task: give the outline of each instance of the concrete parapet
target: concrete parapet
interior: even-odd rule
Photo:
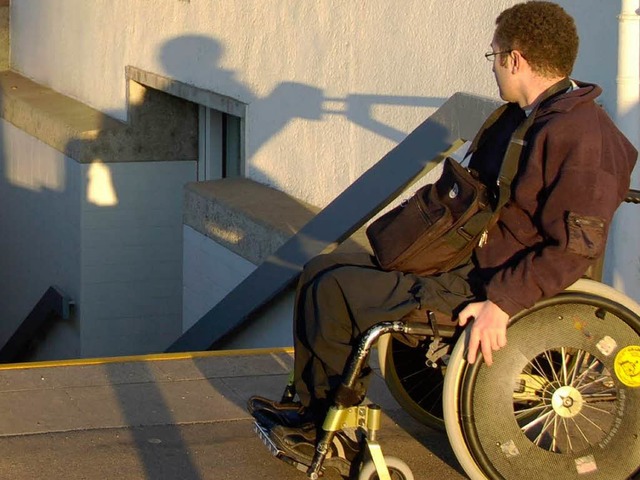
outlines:
[[[320,209],[268,186],[243,178],[228,178],[219,180],[188,183],[185,188],[184,213],[184,224],[217,242],[231,251],[257,265],[274,252],[307,223]],[[362,251],[367,249],[368,245],[362,231],[353,235],[351,239],[340,246],[340,251]]]
[[[182,160],[195,161],[198,155],[198,107],[194,103],[145,86],[132,80],[128,79],[128,123],[123,123],[80,102],[30,80],[11,70],[0,71],[0,115],[6,120],[60,152],[82,164],[98,160],[106,163],[121,162],[170,161]]]

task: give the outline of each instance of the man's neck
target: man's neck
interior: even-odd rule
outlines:
[[[550,87],[560,81],[564,77],[544,77],[533,74],[523,86],[521,100],[518,101],[519,106],[524,110],[531,110],[537,105],[541,98],[541,95]]]

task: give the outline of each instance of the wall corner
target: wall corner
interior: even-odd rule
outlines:
[[[7,70],[10,68],[10,0],[0,0],[0,71]]]

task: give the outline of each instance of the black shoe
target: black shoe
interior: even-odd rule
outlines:
[[[267,433],[274,446],[286,456],[295,461],[307,466],[311,465],[315,453],[317,441],[317,429],[313,427],[299,428],[294,428],[279,426],[275,426]],[[338,431],[334,435],[325,459],[325,465],[337,469],[344,476],[349,476],[352,464],[361,451],[358,442],[349,438],[343,431]]]
[[[275,446],[288,457],[298,462],[308,466],[310,465],[315,452],[316,438],[317,431],[315,426],[308,426],[300,428],[292,428],[279,425],[275,425],[268,432],[269,437]]]
[[[317,420],[310,411],[298,402],[282,403],[259,396],[254,396],[249,399],[247,406],[247,410],[260,424],[269,429],[277,425],[293,428],[303,428],[315,427]]]

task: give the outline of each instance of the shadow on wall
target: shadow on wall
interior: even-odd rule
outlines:
[[[197,66],[206,66],[211,69],[212,89],[217,93],[222,93],[249,106],[249,120],[260,119],[260,130],[251,130],[248,134],[248,142],[253,153],[257,151],[292,120],[298,118],[318,121],[327,119],[323,115],[343,115],[352,122],[385,138],[399,142],[408,134],[373,118],[373,108],[378,105],[402,106],[415,108],[438,107],[447,99],[440,97],[377,95],[361,93],[348,94],[344,98],[326,97],[321,89],[311,85],[293,81],[280,82],[268,96],[259,97],[239,79],[236,71],[221,68],[220,64],[224,53],[224,47],[217,39],[202,35],[186,35],[171,39],[161,46],[159,56],[167,75],[174,79],[182,79]],[[255,55],[273,55],[274,52],[255,52]]]
[[[3,121],[0,133],[0,206],[0,227],[5,234],[0,242],[0,267],[3,271],[5,288],[0,289],[0,313],[13,304],[10,322],[0,324],[1,334],[10,333],[49,285],[59,285],[77,300],[85,277],[80,275],[85,250],[88,237],[80,232],[85,227],[82,209],[84,203],[92,213],[94,239],[105,246],[101,259],[106,264],[119,267],[110,273],[116,276],[113,286],[123,278],[129,279],[112,292],[108,292],[109,278],[103,276],[104,285],[96,287],[92,309],[100,313],[90,323],[82,325],[83,334],[107,343],[98,347],[109,350],[108,342],[138,342],[141,351],[150,337],[162,337],[165,345],[178,337],[181,326],[160,322],[176,306],[155,295],[145,296],[151,280],[173,274],[176,293],[181,294],[180,269],[156,256],[143,257],[152,249],[133,240],[181,235],[181,219],[160,228],[151,224],[145,229],[128,230],[129,237],[122,237],[116,228],[107,228],[114,221],[122,221],[120,231],[127,232],[126,225],[131,219],[149,221],[165,218],[162,210],[154,211],[155,217],[142,210],[124,211],[129,194],[133,202],[158,193],[144,171],[137,180],[115,165],[127,162],[133,166],[153,162],[161,170],[163,160],[194,160],[176,147],[190,141],[170,135],[173,126],[185,118],[176,113],[171,117],[159,116],[150,99],[163,94],[149,90],[140,105],[129,105],[128,124],[114,127],[112,119],[104,119],[109,125],[93,140],[76,139],[67,144],[66,156],[48,147],[32,152],[23,151],[18,159],[15,149],[6,150],[6,140],[17,134],[14,127]],[[162,61],[170,76],[181,80],[194,63],[208,66],[220,90],[249,105],[249,117],[270,118],[261,131],[248,132],[254,152],[294,119],[323,120],[327,114],[344,115],[353,122],[381,135],[399,141],[406,135],[373,119],[370,108],[377,103],[419,107],[439,105],[443,99],[383,96],[359,94],[348,95],[345,99],[327,98],[319,88],[295,82],[283,82],[265,97],[259,97],[235,77],[237,73],[218,67],[223,48],[216,39],[200,36],[184,36],[172,40],[162,47]],[[16,167],[16,160],[20,160],[19,169],[53,168],[43,162],[56,162],[58,186],[34,188],[16,182],[9,170]],[[49,358],[69,358],[80,354],[80,327],[72,324],[64,328],[69,331],[57,338],[71,347],[64,353]],[[153,321],[139,323],[140,316],[123,312],[126,300],[133,300]],[[145,140],[150,130],[163,130],[170,149]],[[184,458],[183,468],[194,478],[198,476],[190,459]],[[167,413],[167,422],[171,423],[171,414],[167,406],[158,400],[158,409]],[[77,159],[71,152],[85,152],[81,164],[69,158]],[[90,313],[86,303],[77,305],[84,317]],[[344,109],[324,107],[325,102],[334,104],[344,102]],[[180,194],[169,199],[181,207],[182,198]],[[171,430],[174,441],[180,443],[179,431]],[[143,450],[144,440],[142,436],[136,440],[139,450]],[[66,253],[63,259],[54,260],[63,247]],[[31,295],[32,286],[41,284],[42,288]],[[180,258],[182,251],[171,251],[170,255]],[[69,262],[73,262],[73,275],[69,274]],[[137,188],[129,188],[129,184],[138,181]],[[86,164],[88,178],[82,178]],[[133,412],[125,412],[128,418],[133,419]],[[47,155],[36,159],[42,150]],[[145,464],[152,462],[143,455]]]
[[[49,286],[57,285],[77,302],[83,317],[91,312],[86,301],[80,306],[79,296],[87,277],[80,275],[89,237],[79,230],[84,228],[85,204],[92,214],[91,236],[106,245],[102,258],[105,264],[118,265],[119,272],[112,271],[114,284],[126,277],[130,285],[110,295],[99,286],[92,309],[100,314],[90,324],[82,324],[83,336],[95,338],[94,343],[120,337],[124,354],[135,353],[131,347],[138,341],[141,352],[149,341],[148,328],[161,338],[156,351],[179,335],[181,326],[160,322],[136,323],[142,315],[162,317],[176,307],[136,291],[137,286],[148,292],[149,280],[170,274],[176,276],[175,289],[180,294],[180,269],[173,262],[173,273],[158,272],[168,263],[154,255],[142,261],[145,245],[127,240],[181,234],[181,217],[172,225],[153,225],[151,216],[142,211],[125,211],[127,199],[139,200],[145,195],[157,195],[152,181],[141,172],[141,179],[131,189],[130,171],[121,169],[122,163],[139,166],[150,161],[161,168],[162,161],[179,159],[195,162],[197,157],[197,110],[194,104],[178,99],[179,106],[169,115],[154,106],[158,98],[172,96],[147,88],[140,104],[128,105],[128,123],[124,125],[106,116],[98,137],[92,140],[74,139],[65,148],[66,157],[50,147],[21,149],[12,148],[7,153],[5,141],[13,145],[17,129],[4,121],[0,141],[0,203],[5,207],[0,215],[0,226],[6,234],[0,242],[0,267],[8,279],[0,289],[0,340],[9,336]],[[413,107],[438,106],[442,98],[381,96],[355,93],[340,99],[327,97],[316,87],[296,82],[282,82],[267,96],[259,97],[240,81],[237,72],[220,67],[224,47],[214,38],[198,35],[187,35],[170,40],[160,48],[160,57],[170,77],[181,79],[196,66],[211,69],[211,76],[222,91],[249,105],[249,118],[268,118],[259,131],[248,131],[249,142],[254,152],[295,118],[328,121],[326,115],[343,115],[353,122],[382,136],[399,141],[407,135],[373,118],[372,107],[379,104]],[[74,318],[59,336],[51,334],[65,346],[47,354],[47,358],[70,358],[81,354],[80,329]],[[122,311],[127,300],[132,300],[144,310],[132,316]],[[132,218],[143,218],[147,229],[126,230]],[[121,221],[122,230],[130,239],[119,235],[109,222]],[[145,141],[155,130],[165,143]],[[109,344],[91,352],[108,355]],[[181,208],[182,192],[171,199]],[[109,278],[102,276],[96,279],[109,285]],[[171,254],[181,262],[181,251]],[[118,317],[120,321],[110,322],[109,316]]]
[[[275,86],[268,95],[260,96],[241,80],[243,76],[240,71],[223,68],[225,48],[218,39],[203,35],[186,35],[170,39],[159,47],[158,56],[167,77],[196,84],[194,71],[209,69],[207,88],[247,105],[246,130],[246,161],[252,168],[253,175],[258,181],[276,186],[279,182],[267,171],[257,171],[250,161],[253,155],[291,122],[297,119],[309,120],[301,127],[307,131],[317,128],[313,122],[331,123],[337,116],[343,116],[364,129],[397,143],[403,140],[407,134],[373,117],[377,106],[397,106],[415,109],[440,106],[445,99],[437,97],[374,95],[362,93],[347,94],[343,99],[325,95],[324,91],[315,86],[293,81],[285,81]],[[224,288],[219,286],[215,292],[205,290],[200,281],[192,287],[189,283],[185,289],[185,297],[190,313],[184,316],[190,325],[192,318],[199,318],[225,295]],[[229,224],[224,226],[224,235],[217,235],[222,230],[217,224],[211,228],[213,238],[222,237],[228,243],[239,244],[245,241]],[[203,270],[202,261],[190,261],[189,251],[185,251],[185,268],[193,265],[193,271]],[[319,156],[318,152],[326,149],[321,143],[315,150],[308,152],[308,164]],[[293,234],[299,230],[302,225],[287,224],[282,227]],[[326,167],[344,170],[345,164]],[[324,242],[325,238],[310,238],[309,241]],[[331,218],[329,222],[345,222],[340,218]],[[211,267],[209,267],[204,277],[211,278]],[[231,283],[229,275],[220,273]],[[280,224],[287,220],[278,218]],[[275,55],[266,51],[263,55]],[[260,51],[251,55],[262,55]]]
[[[233,98],[248,104],[249,115],[270,119],[262,123],[266,127],[258,131],[250,131],[248,135],[253,151],[257,150],[295,118],[302,118],[312,120],[322,120],[325,113],[345,115],[354,122],[379,134],[397,141],[402,140],[407,134],[395,130],[373,119],[371,112],[372,106],[378,103],[414,106],[438,106],[442,99],[421,99],[406,97],[398,98],[367,95],[349,95],[344,102],[346,106],[345,111],[329,110],[322,107],[325,102],[336,103],[336,99],[325,98],[321,90],[311,86],[293,82],[284,82],[279,85],[266,97],[259,98],[237,78],[235,72],[223,69],[218,67],[223,50],[219,42],[211,38],[200,36],[187,36],[171,40],[163,46],[160,57],[167,73],[173,78],[181,78],[184,73],[192,69],[194,63],[208,65],[212,67],[212,75],[222,91],[229,92]],[[145,434],[141,431],[135,438],[135,443],[149,474],[153,473],[153,465],[157,460],[148,455],[145,440]],[[198,473],[185,448],[185,454],[180,467],[185,478],[197,478]],[[183,441],[177,429],[169,429],[168,433],[172,438],[172,442],[182,445]],[[320,228],[315,232],[316,236],[308,240],[314,242],[325,242],[324,229]],[[299,245],[292,245],[290,254],[294,259],[305,253],[298,251]],[[166,411],[168,408],[158,396],[157,401],[159,411]],[[329,218],[325,221],[343,223],[343,219]],[[123,409],[126,403],[123,395],[122,400]],[[347,198],[343,202],[351,203],[351,199]],[[128,416],[131,412],[125,412]]]
[[[0,346],[4,346],[48,289],[53,285],[75,300],[78,288],[73,276],[78,270],[78,241],[67,233],[75,228],[79,219],[75,184],[69,180],[75,174],[66,170],[62,154],[37,141],[5,119],[0,117],[0,231],[4,232],[0,239],[0,337]],[[27,342],[26,351],[20,352],[22,361],[46,358],[77,358],[80,354],[80,328],[73,308],[67,321],[57,317],[55,324],[45,322],[41,330]],[[35,349],[41,355],[33,357]]]

